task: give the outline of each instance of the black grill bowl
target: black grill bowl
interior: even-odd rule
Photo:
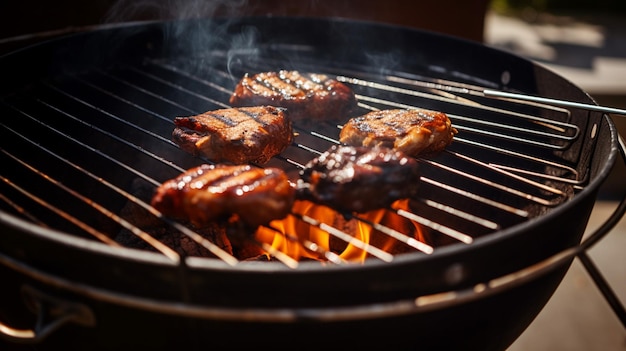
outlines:
[[[3,283],[0,321],[17,329],[30,329],[40,315],[40,336],[35,349],[80,349],[107,350],[146,347],[153,349],[219,349],[251,347],[314,349],[333,346],[350,348],[502,350],[509,346],[533,320],[557,287],[574,256],[568,250],[578,246],[599,189],[616,160],[618,134],[607,115],[573,110],[569,122],[581,127],[580,140],[557,156],[570,160],[569,152],[576,154],[572,166],[587,180],[558,205],[531,209],[532,217],[475,239],[471,244],[447,244],[429,255],[419,253],[396,256],[392,262],[368,260],[362,265],[324,265],[305,261],[294,269],[277,262],[244,262],[232,266],[218,259],[190,257],[176,263],[160,254],[126,248],[111,247],[77,235],[31,223],[12,208],[1,212],[0,258]],[[3,137],[2,148],[38,165],[40,169],[52,174],[55,162],[36,159],[11,130],[32,130],[31,138],[46,146],[46,137],[39,138],[37,123],[19,124],[15,107],[29,112],[31,102],[50,98],[41,87],[80,74],[143,65],[146,60],[192,57],[202,50],[226,52],[224,59],[232,59],[232,69],[244,55],[264,55],[245,46],[232,51],[229,46],[249,39],[266,46],[315,47],[314,61],[317,67],[372,67],[384,57],[392,70],[420,74],[437,71],[448,79],[554,98],[594,103],[586,93],[562,78],[527,60],[474,43],[430,33],[392,26],[342,20],[261,17],[251,18],[132,24],[92,31],[31,47],[0,58]],[[133,180],[118,168],[104,169],[101,176],[128,187]],[[60,143],[55,151],[83,161],[86,168],[97,162]],[[271,58],[297,67],[305,55],[294,57],[286,55]],[[2,171],[3,177],[14,179],[30,177],[15,168]],[[56,328],[53,321],[76,310],[79,316]],[[59,171],[63,183],[75,185],[80,179]],[[71,133],[84,135],[84,127],[60,126]],[[112,196],[105,205],[118,210],[123,204]],[[68,203],[66,212],[81,212],[78,206]],[[91,189],[92,183],[84,182],[75,188]],[[84,192],[98,199],[98,190]],[[1,193],[10,199],[15,189]],[[202,71],[196,64],[184,68]],[[106,139],[97,147],[108,148]],[[141,147],[151,148],[149,141]]]

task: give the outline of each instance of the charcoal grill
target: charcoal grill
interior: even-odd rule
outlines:
[[[597,193],[623,148],[611,119],[601,112],[485,96],[485,89],[527,94],[593,104],[589,96],[570,82],[527,60],[473,43],[431,33],[385,25],[344,20],[279,17],[240,18],[128,24],[54,40],[2,57],[0,65],[4,79],[0,87],[2,140],[0,265],[5,285],[0,313],[3,336],[13,342],[30,342],[42,349],[89,347],[95,349],[144,346],[156,349],[259,346],[317,348],[330,340],[339,347],[504,349],[521,333],[548,300],[576,255],[586,259],[585,250],[609,231],[624,212],[624,202],[590,240],[579,244]],[[242,260],[184,224],[160,215],[148,205],[155,186],[189,168],[209,161],[185,153],[169,140],[175,117],[226,107],[234,85],[245,73],[289,69],[329,74],[353,88],[359,101],[359,113],[388,108],[429,108],[447,113],[460,133],[446,152],[421,158],[420,190],[406,208],[388,208],[388,214],[414,223],[428,240],[419,241],[385,224],[374,223],[360,214],[343,214],[409,247],[397,255],[354,239],[354,235],[308,212],[291,214],[301,225],[317,228],[368,253],[363,263],[344,262],[339,253],[320,249],[318,243],[301,239],[303,247],[319,253],[323,260],[298,261],[258,241],[256,245],[273,256],[270,262]],[[294,145],[268,163],[296,175],[306,162],[337,142],[340,124],[299,125]],[[145,217],[179,233],[203,254],[183,254],[146,231]],[[127,246],[115,240],[123,230],[145,244],[145,250]],[[290,241],[300,236],[268,226],[270,230]],[[129,218],[122,210],[129,206],[142,216]]]

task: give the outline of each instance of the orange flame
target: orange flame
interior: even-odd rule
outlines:
[[[368,251],[368,246],[377,248],[391,254],[407,252],[414,250],[384,231],[393,231],[425,243],[425,239],[419,226],[412,221],[399,215],[394,211],[382,209],[356,215],[358,218],[346,218],[341,214],[328,207],[301,200],[294,202],[293,215],[289,215],[284,219],[272,221],[268,227],[260,227],[255,234],[255,238],[261,242],[269,244],[272,248],[282,252],[297,260],[313,259],[318,260],[326,260],[329,252],[337,255],[342,260],[352,262],[362,262],[373,254]],[[397,210],[402,209],[409,211],[409,200],[397,200],[392,207]],[[376,228],[377,224],[383,227]]]

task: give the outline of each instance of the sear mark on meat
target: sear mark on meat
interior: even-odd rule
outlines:
[[[244,106],[269,105],[287,108],[293,121],[318,121],[343,119],[347,118],[357,105],[357,100],[352,90],[346,85],[324,74],[302,73],[295,71],[281,70],[277,72],[265,72],[252,75],[246,74],[235,88],[230,100],[231,106]]]
[[[374,111],[361,116],[350,119],[342,128],[340,135],[340,142],[347,145],[372,147],[381,146],[393,148],[413,157],[440,151],[446,148],[452,141],[457,132],[452,126],[448,116],[441,112],[422,109],[412,109],[408,110],[397,109],[389,110]]]
[[[268,162],[270,158],[285,150],[291,143],[293,139],[292,123],[285,109],[271,106],[255,106],[253,107],[223,109],[206,112],[200,115],[185,117],[177,117],[174,121],[176,126],[172,134],[172,140],[184,150],[194,155],[202,155],[215,162],[228,162],[236,164],[241,164],[252,162],[263,164]]]
[[[419,179],[418,164],[416,160],[399,151],[383,147],[375,147],[333,146],[328,150],[309,162],[301,172],[301,177],[298,181],[296,197],[323,204],[341,211],[365,212],[387,207],[397,200],[412,197],[416,193]]]
[[[277,168],[253,168],[248,165],[209,165],[205,164],[188,170],[177,177],[166,181],[158,187],[150,204],[165,215],[190,221],[199,227],[210,224],[215,221],[226,222],[239,220],[253,228],[268,223],[273,220],[283,218],[290,212],[295,196],[295,190],[284,171]]]

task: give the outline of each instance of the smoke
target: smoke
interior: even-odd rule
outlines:
[[[178,50],[195,56],[195,67],[184,67],[194,72],[210,65],[208,60],[219,58],[208,53],[226,52],[220,59],[225,60],[229,71],[232,75],[232,68],[245,65],[246,60],[255,58],[263,52],[258,42],[262,36],[258,28],[252,26],[229,26],[241,16],[276,16],[287,15],[291,17],[304,16],[323,16],[331,17],[359,10],[348,6],[346,2],[324,2],[316,0],[118,0],[104,17],[105,22],[163,21],[163,47],[167,50]],[[390,57],[371,57],[375,67],[386,67]],[[341,37],[344,33],[337,32],[336,35]],[[238,32],[232,31],[234,27],[239,28]],[[215,19],[215,21],[207,21],[203,19]]]
[[[240,12],[248,6],[248,0],[118,0],[110,9],[106,15],[104,21],[109,22],[158,21],[166,21],[166,39],[186,42],[190,41],[190,37],[183,37],[183,35],[191,35],[199,40],[208,38],[202,31],[202,26],[192,20],[197,19],[219,17],[227,17]],[[202,40],[198,45],[203,45],[207,42]],[[189,28],[192,24],[198,28]]]
[[[245,27],[241,29],[240,33],[232,33],[224,34],[230,20],[244,13],[254,13],[254,7],[246,0],[118,0],[110,9],[103,20],[107,23],[145,21],[163,21],[163,47],[167,50],[179,50],[196,55],[214,50],[227,50],[226,57],[229,67],[240,60],[242,54],[250,55],[258,51],[256,47],[257,32],[255,28]],[[196,67],[186,67],[187,69],[196,70],[207,66],[208,56],[196,61]],[[221,27],[210,26],[202,19],[216,18],[221,20]]]

